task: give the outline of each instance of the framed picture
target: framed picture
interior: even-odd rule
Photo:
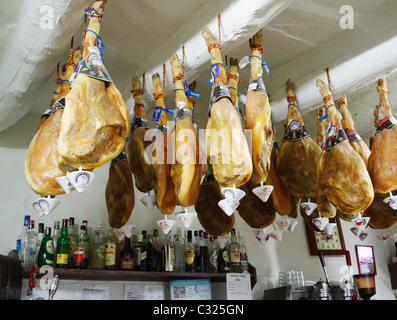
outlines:
[[[356,251],[357,262],[359,274],[370,274],[377,275],[376,266],[374,252],[373,246],[360,245],[356,245],[355,247]]]
[[[320,232],[316,231],[309,226],[307,222],[305,223],[308,241],[310,253],[312,255],[317,255],[321,251],[325,255],[345,255],[346,250],[342,231],[339,218],[335,216],[335,218],[328,219],[330,223],[336,223],[331,235],[327,236],[326,231]]]

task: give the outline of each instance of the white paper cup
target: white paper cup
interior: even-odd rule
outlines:
[[[73,190],[75,190],[73,186],[67,178],[66,176],[56,177],[55,179],[57,182],[62,188],[65,192],[66,194],[70,194]]]
[[[216,240],[220,248],[222,249],[229,243],[229,239],[220,237],[218,238],[216,239],[218,240]]]
[[[272,185],[265,185],[254,188],[253,190],[252,190],[254,194],[260,198],[263,202],[267,202],[274,188]]]
[[[60,203],[59,199],[52,198],[51,199],[49,195],[47,198],[42,198],[38,199],[38,202],[44,214],[47,215],[53,211]]]
[[[287,231],[292,221],[292,219],[290,218],[282,218],[276,221],[276,222],[280,229],[284,231]]]
[[[290,226],[289,224],[288,230],[291,232],[293,232],[298,223],[298,221],[296,220],[292,220]]]
[[[356,226],[362,230],[364,230],[368,225],[368,223],[370,219],[370,217],[362,217],[354,219],[352,221]]]
[[[394,210],[397,210],[397,196],[391,196],[386,198],[382,201]]]
[[[320,231],[324,230],[325,226],[329,223],[329,219],[328,218],[320,217],[318,218],[316,218],[312,220],[312,222]]]
[[[34,201],[33,200],[32,205],[34,209],[39,215],[39,216],[43,216],[44,214],[44,212],[40,206],[39,201],[39,199],[38,199]]]
[[[113,231],[115,235],[118,239],[120,241],[125,237],[131,238],[136,228],[134,225],[125,225],[120,228]]]
[[[235,203],[231,203],[229,202],[225,199],[218,201],[218,206],[229,216],[231,216],[237,208],[238,207],[240,203],[239,202]]]
[[[96,175],[92,172],[79,169],[79,170],[74,171],[66,173],[66,177],[68,180],[72,185],[78,192],[84,192],[86,189],[94,179]]]
[[[269,236],[274,239],[279,241],[283,241],[282,240],[283,231],[279,229],[277,229],[270,232]]]
[[[197,213],[193,211],[189,212],[182,212],[176,215],[176,216],[181,223],[187,228],[191,228],[190,227],[192,223],[196,218],[197,217]]]
[[[176,222],[177,221],[173,220],[163,219],[164,220],[160,220],[156,221],[157,224],[163,232],[164,234],[168,234]]]
[[[326,232],[328,236],[332,236],[333,229],[335,228],[336,224],[337,223],[327,223],[325,227]]]
[[[389,235],[387,234],[380,234],[382,235],[377,235],[377,238],[384,243],[386,243],[386,242],[389,237]]]
[[[318,206],[316,203],[310,202],[303,202],[302,204],[301,202],[301,207],[304,212],[305,212],[307,216],[310,216],[313,212]]]
[[[222,194],[227,202],[229,203],[233,203],[234,204],[238,202],[244,197],[246,193],[242,190],[241,190],[237,188],[225,187],[221,189]]]
[[[142,203],[150,210],[152,210],[156,204],[155,195],[150,195],[148,194],[146,195],[140,199],[141,203]]]
[[[393,233],[395,234],[390,235],[390,239],[394,241],[395,242],[397,242],[397,233]]]
[[[260,234],[256,234],[255,237],[262,245],[268,244],[267,243],[270,238],[270,235],[269,234],[261,233]]]

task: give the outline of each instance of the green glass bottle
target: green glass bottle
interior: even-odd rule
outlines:
[[[64,269],[68,268],[69,264],[70,244],[70,239],[68,236],[68,220],[63,218],[62,223],[61,235],[57,240],[57,245],[56,264],[56,268],[64,268]]]
[[[39,268],[45,265],[49,265],[49,266],[53,267],[54,263],[54,247],[53,240],[51,236],[51,227],[46,227],[45,230],[45,234],[41,242],[37,258],[37,264]]]

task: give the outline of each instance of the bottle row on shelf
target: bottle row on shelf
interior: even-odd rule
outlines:
[[[177,231],[173,236],[169,231],[161,242],[157,228],[150,234],[145,230],[138,234],[123,235],[122,239],[116,236],[114,228],[110,228],[106,235],[102,229],[102,225],[99,220],[96,227],[89,235],[87,219],[81,222],[79,235],[76,231],[75,221],[73,217],[59,221],[54,222],[53,235],[50,227],[44,227],[43,223],[38,223],[38,229],[36,233],[34,222],[29,216],[25,216],[23,229],[17,240],[17,251],[24,267],[48,265],[55,268],[70,269],[119,270],[179,272],[224,273],[231,272],[235,273],[248,272],[248,259],[247,250],[244,244],[242,232],[237,236],[234,228],[232,229],[230,238],[209,236],[206,231],[186,229],[183,236],[180,227]]]

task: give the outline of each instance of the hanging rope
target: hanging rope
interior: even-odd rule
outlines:
[[[60,75],[59,74],[59,68],[60,62],[58,62],[57,67],[57,69],[55,81],[57,84],[61,84],[62,83],[62,79]]]
[[[66,69],[69,66],[73,66],[74,68],[76,67],[76,63],[73,60],[73,49],[74,35],[71,40],[71,46],[70,50],[69,59],[66,64]]]
[[[218,14],[218,26],[219,40],[219,44],[221,50],[221,16],[219,12]]]

